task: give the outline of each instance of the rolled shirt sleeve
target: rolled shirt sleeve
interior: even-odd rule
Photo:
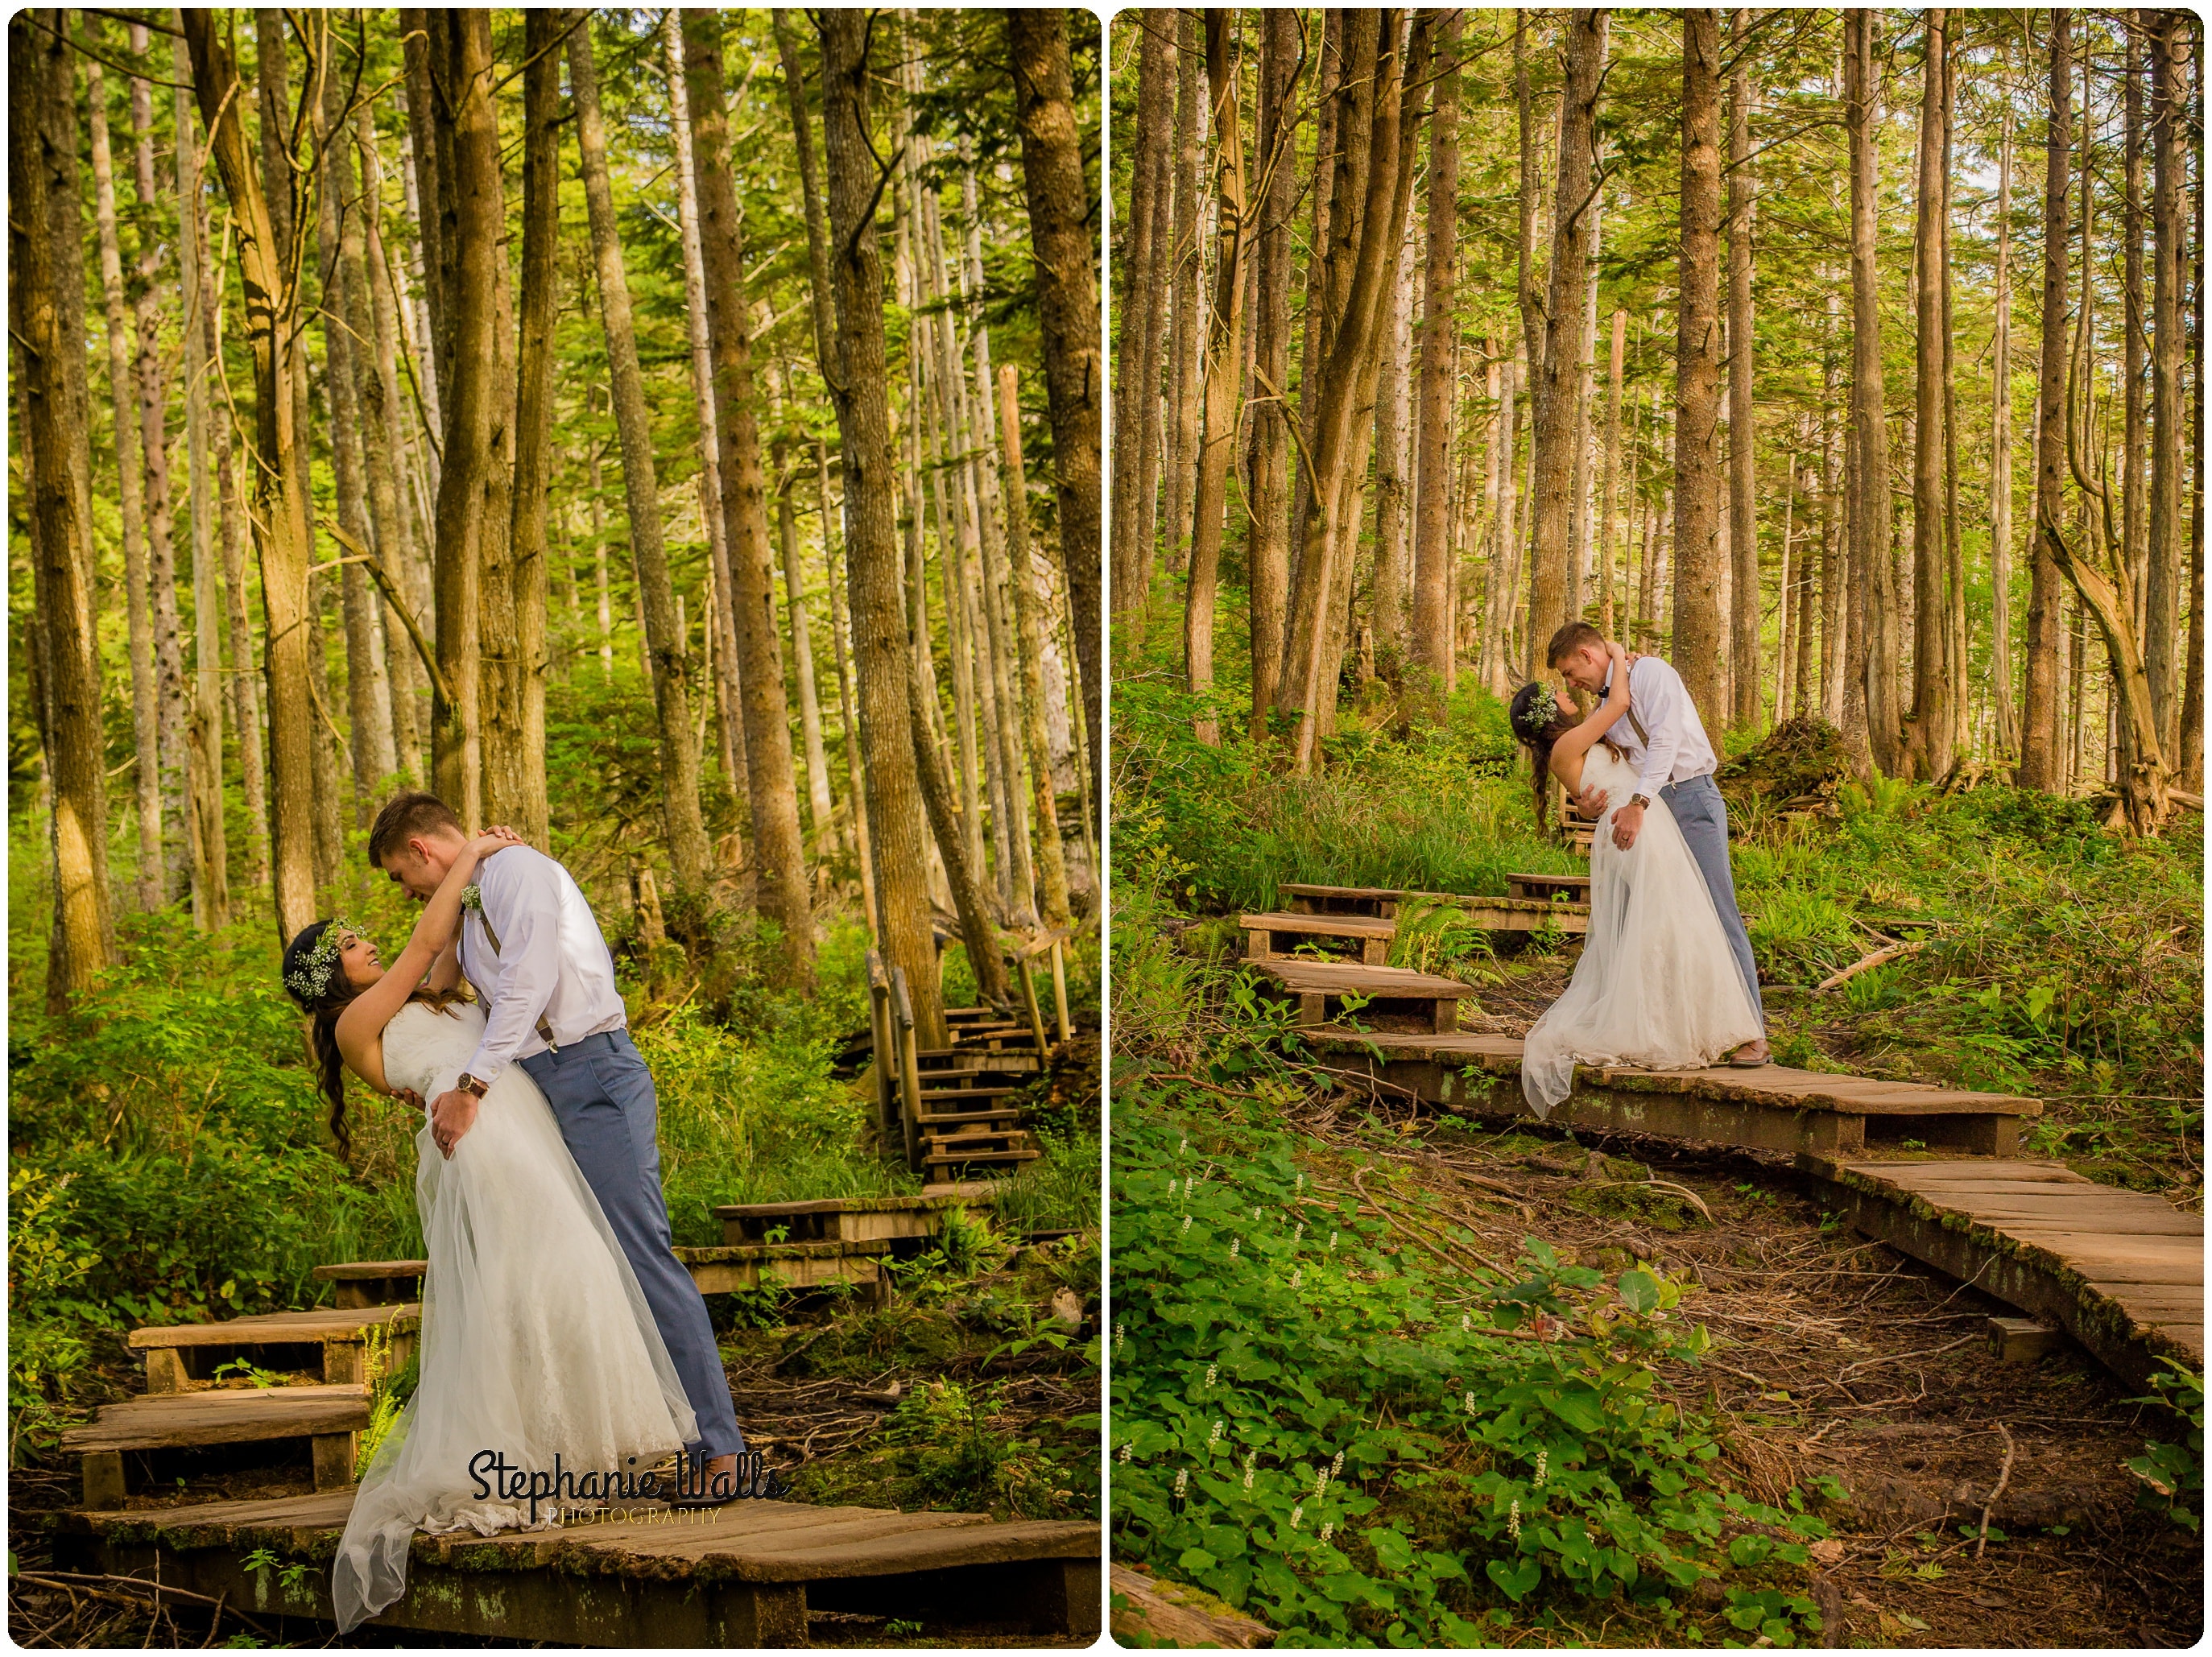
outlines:
[[[1631,681],[1638,716],[1644,728],[1646,744],[1638,792],[1654,799],[1670,780],[1682,739],[1680,722],[1685,691],[1679,676],[1670,665],[1655,658],[1646,656],[1631,667]]]
[[[541,859],[514,858],[512,869],[501,866],[509,860],[497,854],[486,860],[478,884],[486,919],[500,939],[496,975],[491,986],[484,1033],[467,1069],[471,1077],[489,1083],[514,1059],[518,1047],[536,1028],[555,991],[560,971],[558,924],[561,897],[557,865]]]

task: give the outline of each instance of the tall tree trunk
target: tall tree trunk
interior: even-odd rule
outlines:
[[[1232,59],[1230,12],[1214,8],[1205,12],[1206,60],[1216,147],[1214,170],[1218,196],[1215,298],[1209,311],[1204,376],[1205,429],[1198,470],[1184,634],[1187,684],[1194,698],[1206,699],[1212,692],[1214,616],[1229,469],[1237,436],[1248,227],[1239,93],[1240,65]],[[1196,737],[1209,745],[1218,744],[1220,731],[1210,708],[1202,708],[1196,719]],[[1030,14],[1009,11],[1010,18]]]
[[[1621,404],[1625,364],[1626,313],[1618,308],[1613,313],[1608,361],[1608,391],[1606,440],[1600,491],[1598,551],[1600,571],[1599,628],[1609,638],[1615,635],[1616,620],[1614,590],[1614,538],[1618,503],[1616,483],[1620,464]]]
[[[191,700],[185,673],[170,482],[167,413],[173,358],[162,336],[161,266],[165,263],[164,240],[154,229],[164,216],[155,161],[150,82],[136,74],[130,80],[136,197],[143,226],[137,272],[138,294],[134,312],[140,443],[145,470],[145,522],[156,692],[165,903],[185,893],[190,884],[191,855],[186,798],[187,744]],[[133,60],[143,63],[149,43],[146,28],[134,22],[127,30]]]
[[[823,46],[823,122],[830,225],[836,254],[831,276],[838,324],[834,362],[823,364],[836,410],[843,446],[848,577],[869,830],[873,841],[879,937],[889,964],[907,974],[919,1041],[927,1047],[945,1045],[945,1024],[931,935],[920,794],[907,686],[906,644],[886,385],[882,269],[874,215],[881,183],[868,117],[869,20],[860,12],[825,10],[816,15]]]
[[[1717,234],[1720,212],[1718,124],[1720,42],[1717,12],[1700,9],[1683,12],[1683,101],[1674,490],[1674,591],[1671,655],[1694,703],[1702,708],[1719,708],[1724,636],[1719,604],[1720,479],[1717,449],[1718,379],[1721,346],[1717,290]]]
[[[611,400],[622,448],[625,494],[661,742],[666,831],[676,880],[683,889],[702,890],[709,877],[709,850],[700,809],[697,772],[690,739],[690,666],[686,641],[677,631],[673,590],[665,557],[649,417],[645,401],[628,285],[607,173],[605,131],[589,24],[569,34],[567,47],[603,326],[608,344]],[[713,249],[708,247],[709,294],[713,299]],[[695,150],[705,136],[702,118],[695,135]],[[715,42],[714,65],[719,87],[719,42]],[[699,106],[696,85],[690,89],[695,112]],[[687,35],[687,72],[694,68]],[[757,509],[757,458],[753,482]]]
[[[1846,12],[1847,113],[1852,158],[1852,419],[1856,507],[1852,514],[1853,549],[1849,580],[1857,612],[1857,646],[1850,648],[1847,671],[1858,689],[1846,692],[1844,737],[1887,774],[1898,774],[1904,761],[1897,687],[1896,604],[1892,574],[1888,481],[1890,470],[1885,406],[1876,258],[1877,163],[1874,18],[1871,13]],[[1863,710],[1863,732],[1859,726],[1856,711]]]
[[[2146,652],[2151,695],[2160,730],[2171,744],[2179,740],[2179,716],[2176,661],[2181,561],[2181,514],[2184,508],[2181,437],[2188,415],[2179,395],[2183,346],[2181,323],[2184,167],[2181,128],[2186,114],[2180,64],[2190,51],[2188,14],[2177,10],[2158,13],[2151,39],[2151,130],[2153,150],[2153,239],[2152,447],[2147,594]]]
[[[1174,165],[1173,113],[1171,110],[1161,118],[1170,127],[1156,156],[1152,203],[1151,322],[1144,343],[1145,357],[1139,373],[1141,386],[1137,537],[1140,593],[1148,600],[1158,547],[1172,438],[1163,391],[1170,358],[1175,263],[1173,239]],[[1147,30],[1148,46],[1156,46],[1162,54],[1162,73],[1181,75],[1174,61],[1178,52],[1178,13],[1170,10],[1146,14],[1157,21]],[[972,147],[963,144],[963,160]]]
[[[1016,368],[1010,364],[999,367],[1000,416],[1007,497],[1007,547],[1021,647],[1023,720],[1034,793],[1038,875],[1046,927],[1066,927],[1071,920],[1068,886],[1046,728],[1042,670],[1044,649],[1044,603],[1036,590],[1036,561],[1030,547]]]
[[[2174,762],[2183,788],[2201,794],[2203,789],[2205,620],[2203,385],[2202,354],[2204,293],[2201,276],[2191,294],[2187,327],[2191,403],[2188,428],[2192,434],[2190,555],[2191,611],[2179,747]],[[2191,189],[2187,222],[2195,227],[2190,252],[2191,269],[2201,271],[2203,262],[2203,180],[2201,168]],[[2193,114],[2201,127],[2203,117],[2203,57],[2201,32],[2191,58],[2194,82]]]
[[[2148,550],[2144,522],[2148,441],[2146,428],[2144,342],[2147,322],[2142,264],[2143,224],[2144,82],[2148,75],[2147,38],[2152,27],[2145,12],[2132,8],[2124,14],[2122,220],[2123,225],[2123,349],[2122,391],[2124,434],[2120,458],[2123,483],[2121,537],[2137,608],[2136,621],[2139,633],[2145,625],[2148,589]],[[2005,113],[2009,118],[2011,101],[2007,98]]]
[[[510,750],[486,743],[487,808],[495,819],[516,824],[527,840],[543,847],[550,832],[550,804],[545,769],[545,616],[550,552],[546,518],[551,467],[550,440],[553,398],[553,334],[556,320],[559,222],[559,48],[563,15],[549,9],[525,13],[524,116],[522,233],[513,433],[514,459],[507,533],[507,575],[512,596],[514,658],[502,677],[507,694],[502,712],[518,728],[519,740]]]
[[[158,909],[165,901],[158,721],[143,494],[144,475],[135,385],[125,325],[125,301],[104,73],[100,59],[88,57],[86,69],[96,227],[117,461],[135,755],[134,781],[137,837],[137,905],[143,910]]]
[[[1164,531],[1169,574],[1180,576],[1186,568],[1195,474],[1200,404],[1200,166],[1202,124],[1200,72],[1203,61],[1197,10],[1182,8],[1171,15],[1179,19],[1176,116],[1170,161],[1173,194],[1172,236],[1169,254],[1169,323]]]
[[[2014,683],[2011,620],[2013,447],[2011,370],[2011,245],[2009,220],[2013,162],[2014,112],[2009,94],[2002,103],[1998,188],[1995,211],[1996,234],[1993,303],[1991,450],[1991,614],[1990,690],[1994,707],[1996,746],[2002,756],[2016,764],[2021,754],[2021,728]]]
[[[1286,662],[1296,619],[1296,596],[1303,582],[1304,530],[1311,495],[1311,471],[1325,361],[1329,343],[1325,255],[1331,236],[1330,209],[1340,167],[1346,160],[1339,119],[1350,98],[1344,87],[1346,9],[1328,7],[1325,11],[1316,83],[1315,159],[1310,189],[1312,203],[1301,345],[1298,430],[1303,440],[1295,453],[1281,646]],[[1277,675],[1276,712],[1290,712],[1299,707],[1297,687],[1289,683],[1287,665]]]
[[[221,541],[223,598],[231,646],[234,722],[239,736],[240,767],[245,815],[244,854],[247,884],[257,887],[269,880],[269,822],[263,726],[253,668],[254,649],[246,582],[246,514],[233,434],[235,422],[220,346],[224,274],[210,257],[203,260],[203,298],[197,346],[209,384],[221,388],[222,409],[212,422],[216,504]],[[199,242],[204,250],[211,247],[209,204],[204,197],[199,204]],[[188,64],[179,71],[181,80],[191,78]]]
[[[22,386],[35,602],[33,616],[52,823],[54,924],[47,972],[47,1005],[58,1011],[116,960],[106,861],[107,840],[93,551],[71,453],[70,363],[83,360],[86,341],[71,329],[61,288],[69,267],[51,230],[58,215],[64,229],[77,230],[77,154],[73,130],[56,132],[55,109],[73,106],[72,64],[67,43],[41,37],[31,13],[23,10],[9,25],[15,96],[9,100],[10,316]],[[66,202],[49,200],[56,185],[68,192]]]
[[[1600,9],[1577,9],[1565,18],[1565,80],[1561,100],[1550,272],[1541,343],[1532,384],[1534,494],[1532,497],[1531,606],[1525,671],[1529,678],[1547,676],[1550,668],[1543,655],[1552,636],[1570,618],[1570,515],[1577,509],[1571,494],[1577,434],[1578,395],[1589,269],[1584,254],[1587,215],[1595,209],[1595,112],[1606,58],[1608,13]]]
[[[1410,382],[1412,295],[1416,276],[1414,228],[1409,214],[1403,242],[1393,266],[1394,282],[1383,301],[1382,350],[1375,406],[1375,549],[1370,603],[1370,626],[1376,674],[1394,686],[1402,683],[1411,573],[1410,530],[1407,509],[1414,417]]]
[[[1952,753],[1971,752],[1972,707],[1969,675],[1970,632],[1961,519],[1960,509],[1952,215],[1953,143],[1955,108],[1956,33],[1947,32],[1943,59],[1942,177],[1943,195],[1940,205],[1942,289],[1940,329],[1942,345],[1941,367],[1943,429],[1946,700],[1951,713],[1948,735]]]
[[[1258,209],[1254,373],[1261,394],[1252,410],[1250,521],[1248,531],[1252,738],[1264,741],[1281,680],[1283,617],[1288,573],[1287,498],[1292,413],[1288,402],[1290,294],[1294,259],[1291,222],[1297,203],[1296,82],[1302,64],[1298,52],[1299,16],[1291,9],[1272,9],[1262,14],[1261,70],[1257,94],[1257,143],[1261,175]],[[1146,28],[1146,51],[1151,52],[1155,35]]]
[[[255,376],[252,525],[258,553],[265,627],[264,658],[270,725],[271,871],[276,922],[281,941],[288,941],[314,918],[314,832],[308,665],[310,609],[307,599],[309,543],[306,480],[292,395],[299,297],[246,144],[237,70],[213,12],[187,9],[179,14],[192,61],[194,89],[212,155],[231,204],[240,261],[246,331]]]
[[[1749,113],[1758,90],[1750,76],[1752,11],[1739,7],[1732,14],[1730,39],[1735,58],[1729,92],[1729,278],[1730,597],[1729,628],[1733,702],[1729,722],[1741,730],[1755,727],[1760,720],[1759,637],[1761,614],[1756,501],[1757,490],[1753,290],[1756,184]]]
[[[1951,684],[1947,671],[1943,497],[1942,338],[1942,90],[1947,13],[1938,7],[1925,15],[1916,194],[1915,258],[1916,263],[1915,442],[1913,479],[1913,563],[1915,626],[1909,748],[1915,774],[1925,780],[1937,780],[1948,772],[1952,737]]]
[[[2035,548],[2025,648],[2027,659],[2023,741],[2016,781],[2020,786],[2056,791],[2065,786],[2056,704],[2061,576],[2045,527],[2062,521],[2067,427],[2067,288],[2069,264],[2069,158],[2072,134],[2069,10],[2058,8],[2052,12],[2045,189],[2041,367],[2039,374]]]
[[[775,458],[781,482],[778,492],[778,535],[792,637],[795,679],[799,691],[802,742],[807,774],[810,816],[814,838],[814,853],[817,860],[833,854],[837,843],[820,710],[818,689],[792,492],[794,480],[788,472],[784,445],[779,440]]]
[[[743,695],[757,888],[762,911],[782,928],[786,970],[797,983],[811,986],[814,958],[811,913],[791,750],[774,595],[744,297],[744,271],[726,106],[720,13],[686,9],[684,19],[685,70],[694,123],[694,163],[714,367],[717,429]],[[665,565],[651,581],[666,582]],[[673,672],[684,671],[679,652]]]
[[[1098,586],[1103,525],[1101,464],[1104,376],[1091,203],[1074,110],[1067,10],[1049,8],[1006,11],[1026,203],[1029,210],[1059,507],[1060,559],[1067,590],[1090,751],[1102,751],[1103,676]]]
[[[1132,15],[1143,40],[1139,51],[1137,112],[1129,197],[1129,222],[1121,251],[1122,289],[1118,297],[1121,325],[1115,361],[1112,611],[1132,629],[1132,643],[1139,638],[1151,560],[1139,538],[1139,499],[1147,482],[1142,452],[1157,400],[1157,348],[1154,342],[1162,309],[1154,298],[1162,253],[1154,237],[1155,198],[1161,187],[1172,118],[1168,13],[1138,12]]]
[[[188,732],[189,816],[193,918],[197,927],[207,932],[228,926],[230,908],[222,777],[221,575],[215,555],[207,435],[207,393],[201,343],[208,248],[201,233],[201,172],[189,95],[190,59],[180,37],[173,39],[172,57],[178,83],[172,98],[179,188],[180,295],[185,375],[187,476],[190,481],[195,654],[191,717]]]
[[[1460,89],[1459,42],[1463,13],[1457,8],[1446,9],[1438,25],[1427,203],[1428,215],[1419,372],[1411,660],[1417,671],[1419,707],[1432,719],[1442,714],[1441,697],[1449,689],[1455,651],[1454,621],[1449,598],[1452,566],[1447,489],[1456,324],[1459,150],[1458,115]]]
[[[355,357],[362,338],[351,322],[366,313],[355,289],[361,259],[362,215],[349,207],[354,190],[343,127],[346,92],[343,77],[326,74],[311,117],[324,176],[317,197],[317,256],[325,282],[325,303],[339,319],[325,328],[325,366],[337,523],[346,556],[356,559],[373,545]],[[374,814],[374,794],[398,768],[392,737],[389,688],[385,672],[373,579],[361,562],[349,561],[340,574],[346,644],[349,734],[354,828],[366,830]],[[349,203],[341,229],[341,201]]]

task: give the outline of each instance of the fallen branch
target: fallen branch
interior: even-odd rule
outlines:
[[[1974,1556],[1978,1560],[1982,1557],[1989,1531],[1991,1511],[2007,1487],[2014,1460],[2015,1448],[2006,1426],[2002,1422],[1995,1423],[1996,1429],[2003,1436],[2006,1448],[1999,1478],[1983,1509]]]
[[[1678,1193],[1697,1208],[1708,1224],[1715,1223],[1707,1206],[1695,1193],[1687,1187],[1668,1181],[1653,1179],[1647,1181],[1630,1181],[1613,1180],[1578,1182],[1575,1189],[1601,1188],[1609,1187],[1632,1187],[1641,1189],[1662,1188]]]
[[[1815,986],[1815,993],[1824,993],[1834,989],[1858,974],[1893,960],[1920,952],[1926,947],[1923,940],[1896,944],[1875,950]]]
[[[268,1630],[258,1622],[225,1602],[226,1597],[210,1597],[169,1585],[126,1576],[58,1571],[50,1573],[18,1571],[10,1579],[11,1582],[41,1587],[66,1593],[84,1594],[123,1604],[159,1608],[158,1594],[225,1611],[265,1636]],[[119,1585],[149,1592],[126,1594],[108,1585]]]

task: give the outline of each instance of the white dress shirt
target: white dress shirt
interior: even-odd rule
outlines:
[[[513,845],[483,859],[477,873],[482,913],[464,911],[460,950],[462,969],[488,1007],[485,1030],[467,1071],[471,1077],[489,1083],[513,1060],[548,1050],[538,1027],[542,1018],[557,1046],[626,1025],[626,1010],[617,986],[612,957],[586,898],[564,867],[529,846]]]
[[[1619,721],[1604,735],[1640,773],[1640,792],[1655,798],[1664,786],[1714,772],[1717,757],[1679,673],[1664,659],[1646,654],[1630,665],[1630,714]],[[1611,670],[1605,681],[1605,694],[1610,695]],[[1639,737],[1632,719],[1641,725],[1644,734]]]

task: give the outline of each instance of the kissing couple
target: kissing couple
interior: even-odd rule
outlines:
[[[587,901],[566,869],[503,828],[473,835],[437,797],[410,791],[387,802],[372,825],[368,859],[424,907],[406,946],[387,969],[369,938],[342,917],[315,922],[293,938],[283,959],[284,987],[310,1021],[310,1040],[335,1136],[346,1147],[344,1072],[428,1110],[417,1135],[416,1199],[427,1253],[418,1387],[361,1478],[332,1569],[332,1596],[341,1632],[348,1632],[401,1597],[413,1533],[495,1532],[549,1524],[520,1494],[565,1466],[624,1474],[640,1486],[655,1463],[679,1453],[677,1505],[704,1507],[763,1491],[756,1457],[740,1470],[744,1442],[702,1296],[675,1254],[659,1177],[654,1083],[629,1035],[610,951]],[[488,1450],[523,1477],[488,1488],[471,1470]]]
[[[1576,1063],[1665,1070],[1705,1069],[1723,1058],[1737,1067],[1759,1067],[1769,1060],[1755,962],[1735,899],[1729,858],[1727,809],[1713,778],[1717,756],[1678,671],[1656,656],[1631,656],[1586,622],[1565,625],[1549,641],[1547,662],[1570,686],[1601,699],[1595,711],[1579,721],[1546,680],[1522,685],[1510,706],[1514,735],[1531,750],[1539,821],[1549,778],[1557,777],[1585,816],[1597,820],[1591,852],[1589,927],[1570,986],[1523,1038],[1522,1094],[1540,1120],[1570,1095]]]

